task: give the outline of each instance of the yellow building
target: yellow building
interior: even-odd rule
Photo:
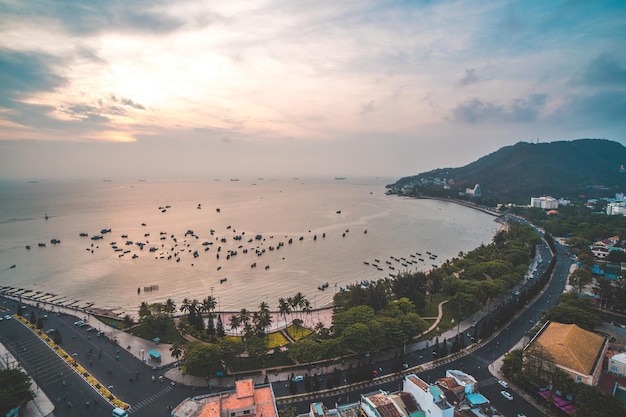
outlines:
[[[534,367],[537,373],[548,372],[555,366],[569,375],[577,382],[581,382],[590,385],[596,385],[602,369],[603,360],[606,354],[609,340],[605,337],[583,329],[574,324],[565,324],[547,321],[524,349],[523,353],[524,367],[529,368]]]

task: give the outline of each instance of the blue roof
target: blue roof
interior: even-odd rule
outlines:
[[[435,385],[430,385],[429,388],[430,394],[434,396],[432,397],[439,398],[442,394],[443,396],[443,392]]]
[[[478,405],[482,404],[489,403],[489,400],[482,395],[478,393],[470,393],[472,394],[467,394],[466,397],[467,401],[473,405]]]

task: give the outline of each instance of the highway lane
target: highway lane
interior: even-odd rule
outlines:
[[[97,332],[87,332],[87,326],[81,327],[75,326],[76,317],[64,314],[57,315],[47,312],[48,319],[44,320],[45,330],[54,329],[63,336],[62,348],[71,355],[102,384],[120,399],[131,405],[131,415],[142,416],[169,415],[167,407],[176,405],[187,397],[207,393],[209,389],[193,389],[189,387],[175,386],[166,378],[161,383],[158,378],[164,370],[153,369],[129,353],[122,347],[102,337],[96,337]],[[0,337],[20,363],[54,404],[56,416],[83,415],[88,411],[94,417],[109,416],[113,407],[107,402],[62,359],[29,329],[14,319],[0,321]],[[12,314],[17,308],[17,303],[11,300],[3,300]],[[44,312],[28,305],[26,317],[34,310],[38,316],[43,316]],[[68,407],[68,400],[74,405]]]

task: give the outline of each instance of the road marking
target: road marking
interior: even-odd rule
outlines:
[[[173,386],[168,385],[161,390],[145,399],[134,405],[128,410],[130,414],[134,413],[159,398],[173,390]]]

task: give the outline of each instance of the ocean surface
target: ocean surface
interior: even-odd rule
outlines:
[[[427,270],[491,240],[499,226],[493,216],[451,203],[386,195],[384,186],[396,180],[392,178],[330,179],[258,179],[169,182],[140,181],[130,182],[54,182],[0,181],[0,285],[50,293],[62,297],[61,302],[84,306],[88,304],[134,315],[140,303],[162,301],[171,297],[179,305],[183,298],[201,299],[212,294],[217,299],[219,311],[257,310],[262,300],[277,310],[278,299],[302,292],[315,309],[331,303],[333,294],[350,284],[391,276],[403,271]],[[432,260],[426,251],[436,255]]]

